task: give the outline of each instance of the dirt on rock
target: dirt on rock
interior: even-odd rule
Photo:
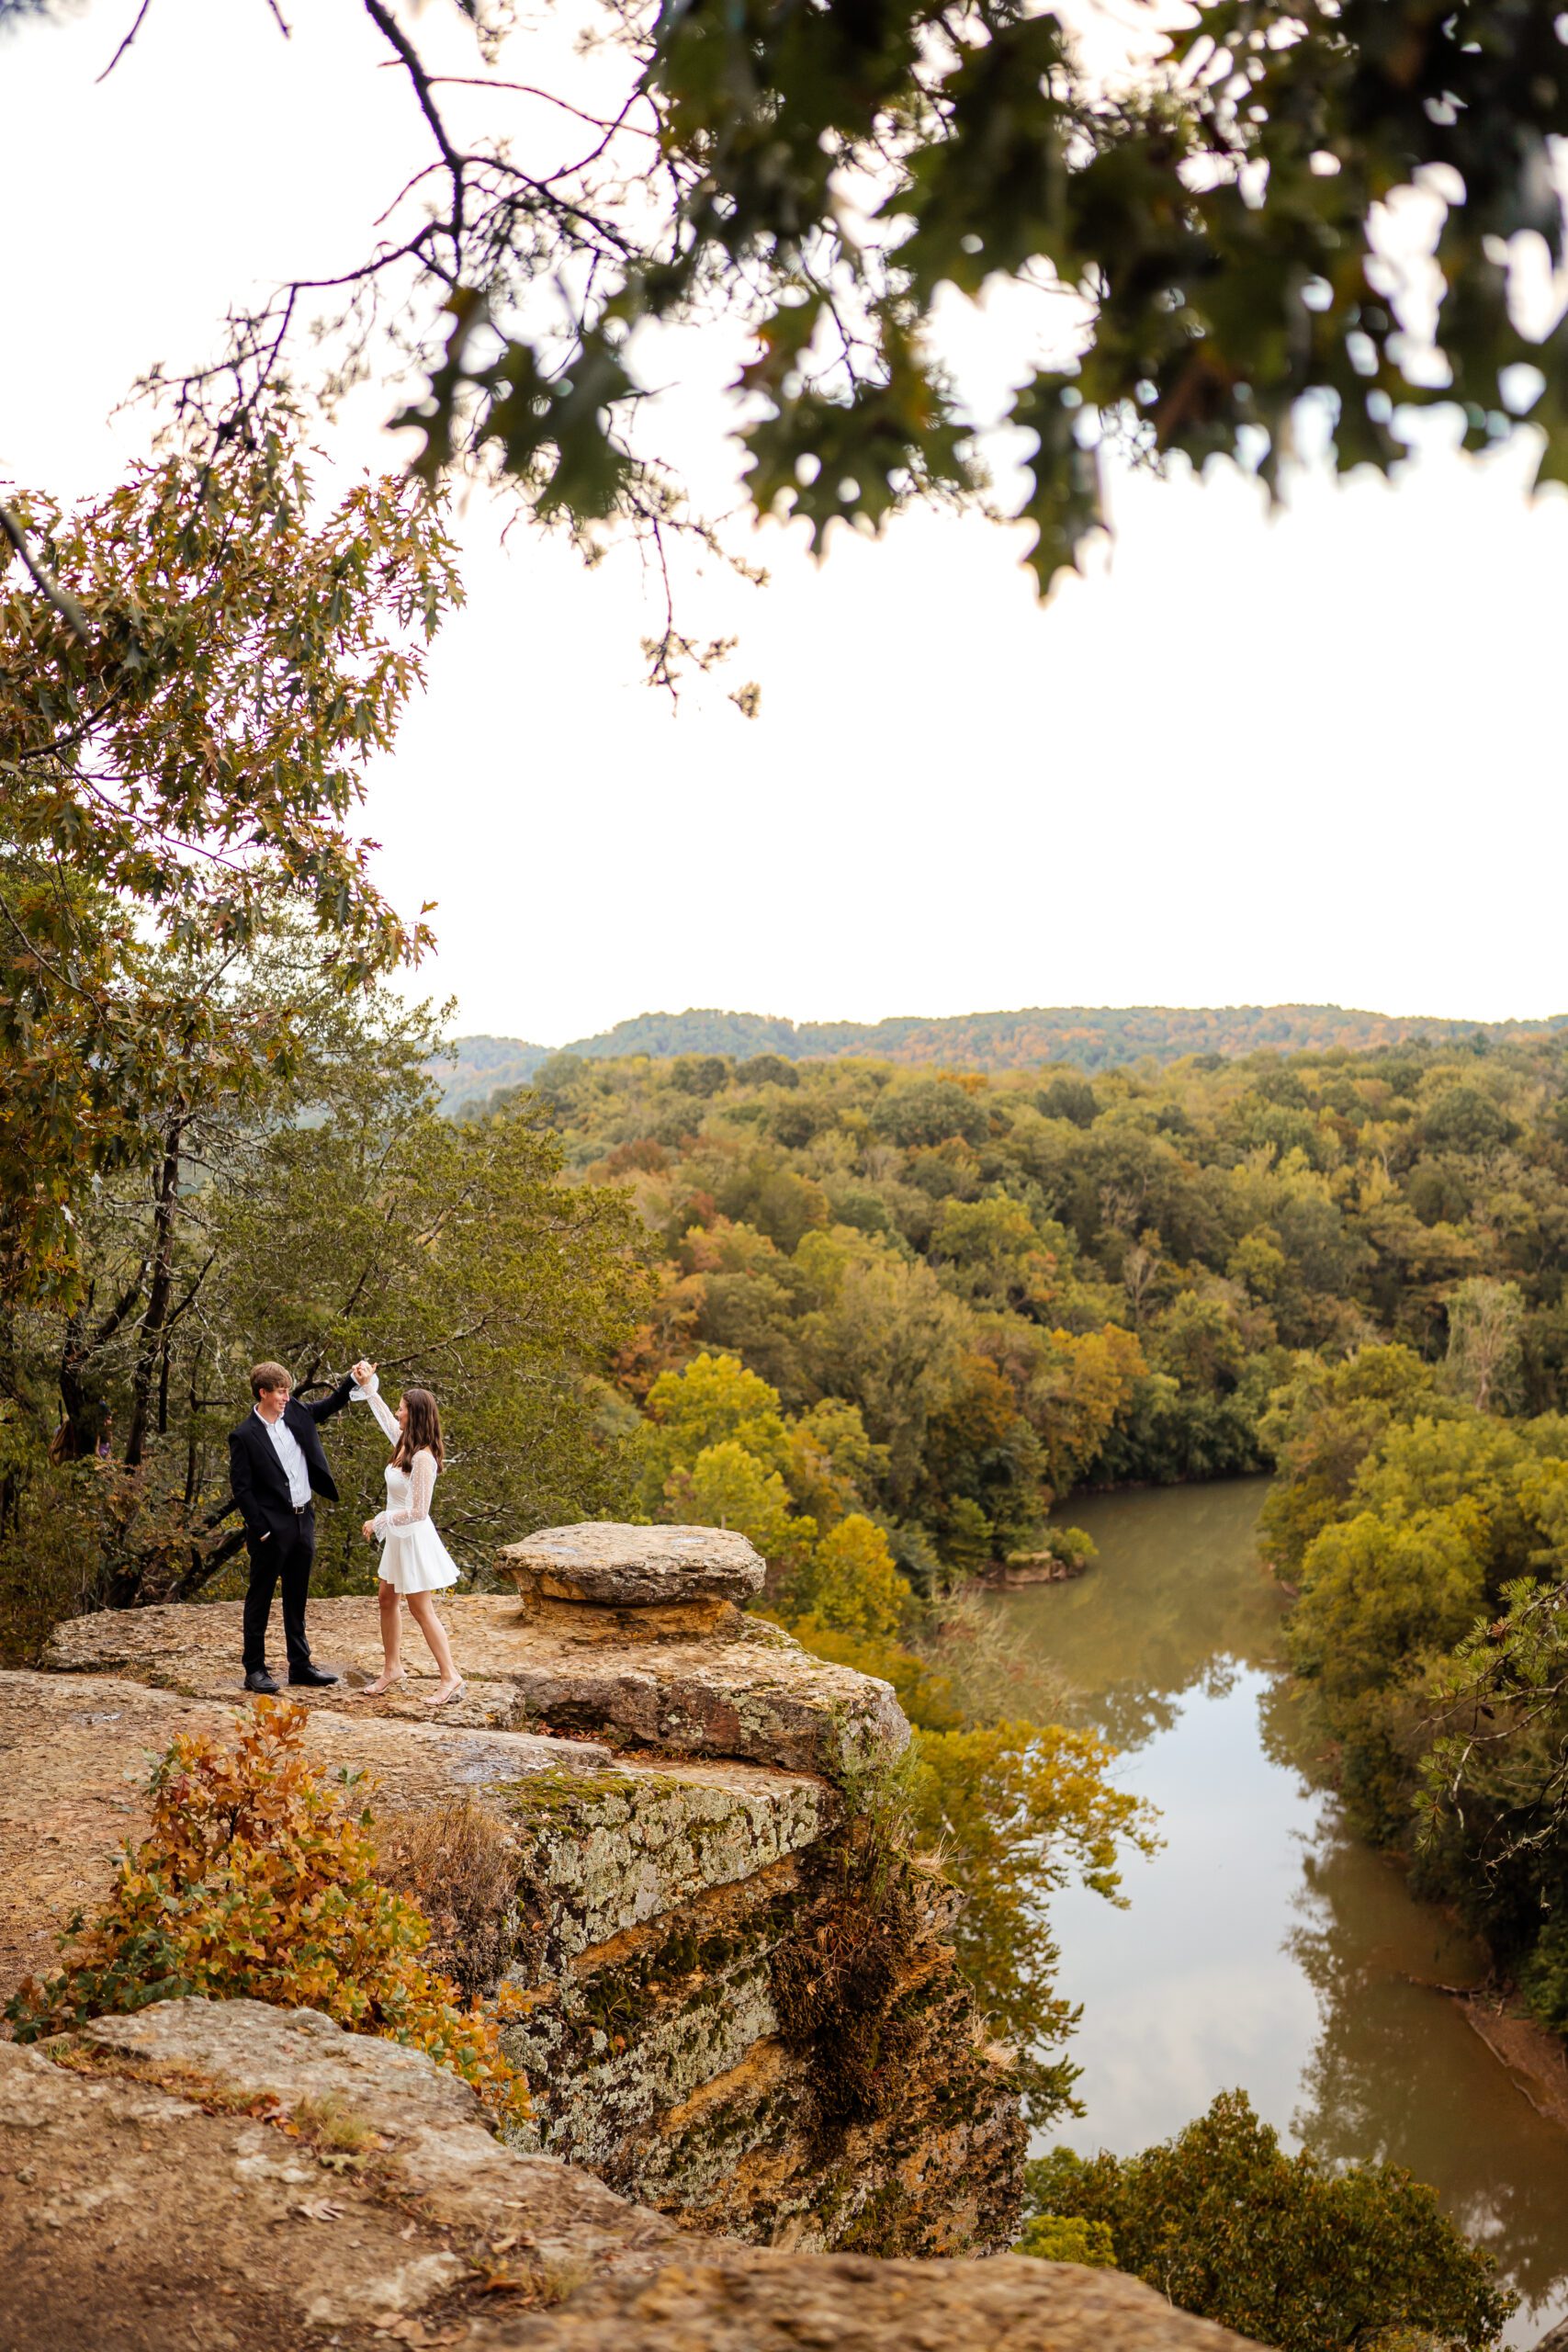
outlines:
[[[186,2345],[215,2352],[384,2341],[389,2326],[458,2316],[463,2301],[505,2276],[534,2299],[562,2280],[666,2259],[680,2241],[672,2227],[571,2167],[505,2150],[483,2124],[474,2094],[423,2054],[372,2037],[348,2035],[317,2012],[185,1999],[93,2025],[36,2049],[0,2044],[0,2256],[7,2352],[165,2352]]]

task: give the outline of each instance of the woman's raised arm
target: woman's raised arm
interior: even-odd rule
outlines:
[[[383,1433],[393,1445],[397,1444],[400,1432],[395,1418],[379,1394],[378,1375],[372,1372],[367,1383],[354,1387],[351,1391],[352,1400],[367,1402],[375,1418]]]

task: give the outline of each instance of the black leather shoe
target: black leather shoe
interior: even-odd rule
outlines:
[[[246,1672],[244,1686],[247,1691],[274,1695],[279,1692],[279,1685],[267,1669],[264,1668]]]
[[[341,1678],[337,1673],[321,1668],[312,1664],[298,1668],[291,1668],[288,1677],[289,1686],[324,1687],[337,1683]]]

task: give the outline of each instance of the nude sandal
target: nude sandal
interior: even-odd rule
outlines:
[[[389,1678],[380,1676],[374,1678],[372,1682],[346,1694],[351,1698],[359,1700],[382,1696],[406,1683],[409,1679],[408,1669],[403,1668]]]

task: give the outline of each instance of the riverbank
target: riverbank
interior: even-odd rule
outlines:
[[[1449,2214],[1490,2252],[1523,2300],[1506,2340],[1524,2352],[1568,2312],[1568,2133],[1536,2071],[1542,2047],[1517,2022],[1472,2006],[1487,1976],[1485,1955],[1454,1920],[1411,1895],[1404,1871],[1354,1837],[1317,1773],[1285,1672],[1280,1634],[1288,1603],[1258,1556],[1253,1531],[1268,1482],[1255,1479],[1074,1498],[1066,1510],[1099,1547],[1098,1566],[1073,1582],[992,1595],[1011,1648],[1070,1685],[1078,1715],[1120,1747],[1119,1781],[1159,1806],[1166,1850],[1125,1873],[1126,1912],[1073,1889],[1052,1900],[1052,1925],[1064,1954],[1060,1990],[1085,2008],[1070,2053],[1082,2067],[1083,2122],[1059,2133],[1082,2153],[1130,2154],[1177,2132],[1220,2091],[1241,2086],[1289,2145],[1309,2144],[1331,2162],[1391,2161],[1434,2185]]]
[[[1479,1992],[1453,1996],[1470,2025],[1506,2071],[1517,2088],[1543,2118],[1568,2135],[1568,2052],[1560,2038],[1530,2018],[1512,2001]]]

